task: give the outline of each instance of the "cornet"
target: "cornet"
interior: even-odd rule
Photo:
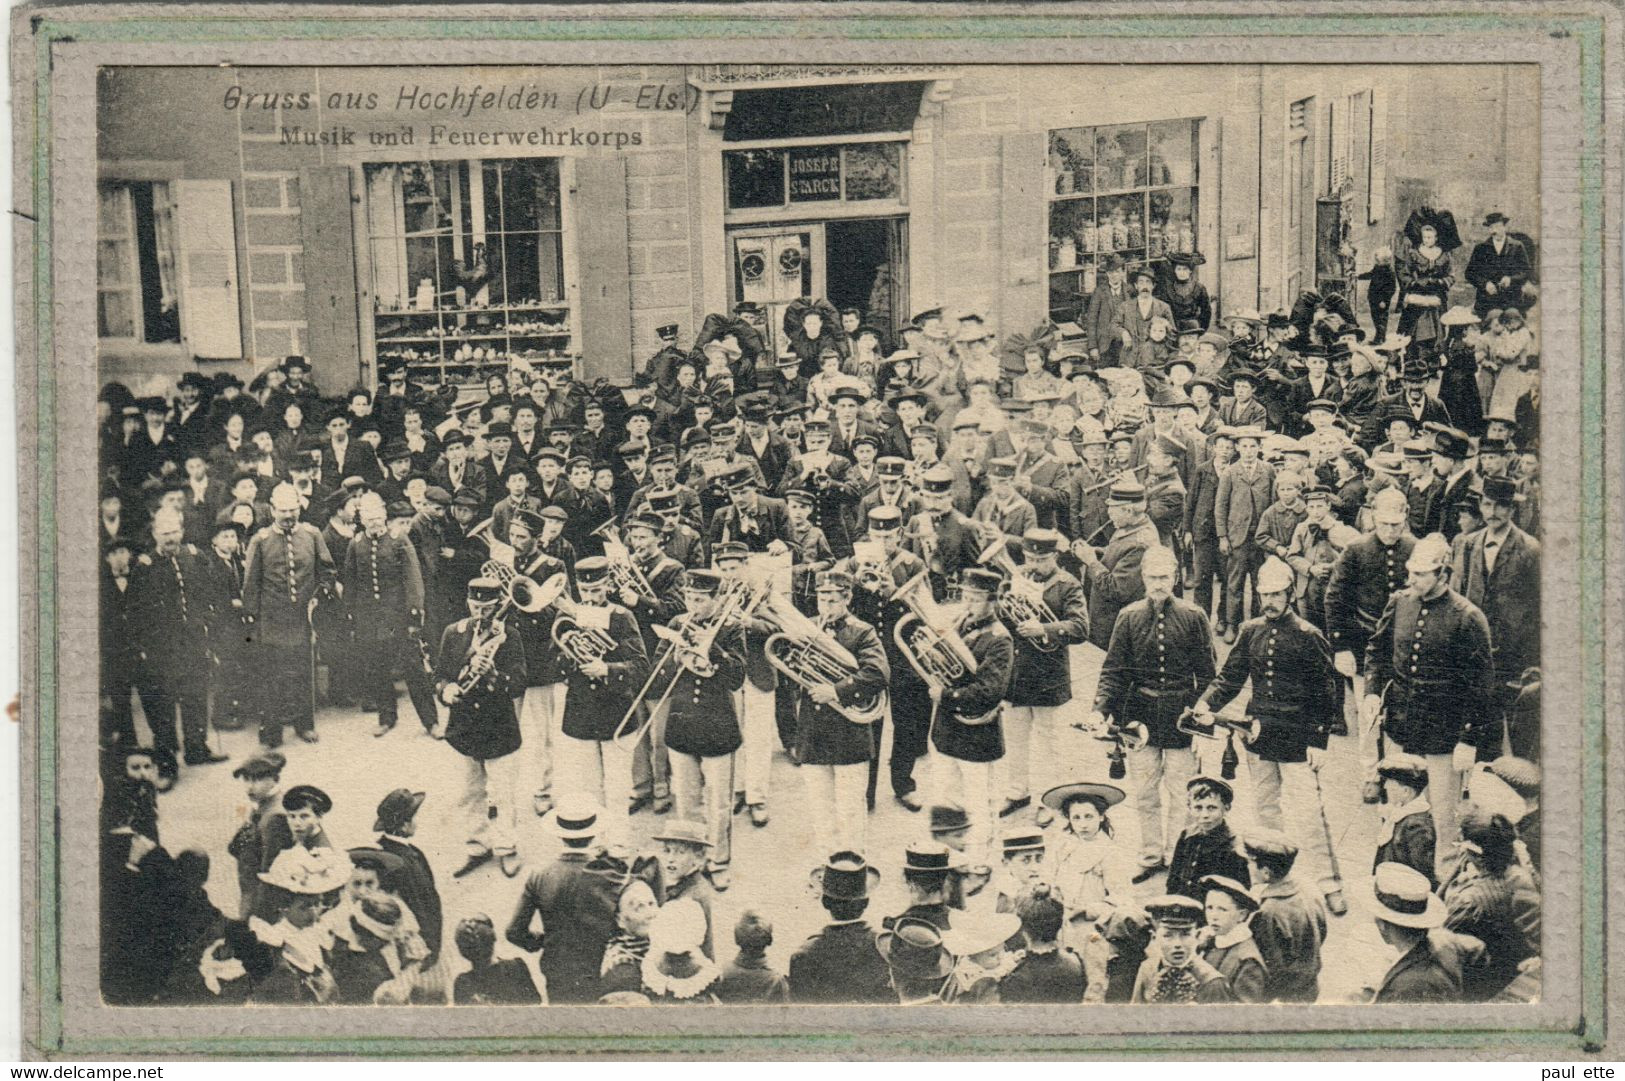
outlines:
[[[1000,616],[1014,628],[1026,622],[1051,623],[1057,621],[1057,616],[1044,600],[1041,586],[1017,570],[1000,588],[996,603]],[[1062,645],[1061,640],[1045,637],[1022,639],[1027,645],[1041,652],[1052,652]]]

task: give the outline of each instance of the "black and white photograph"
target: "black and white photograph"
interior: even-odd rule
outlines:
[[[63,736],[99,747],[99,995],[107,1007],[650,1005],[1534,1004],[1542,1000],[1542,494],[1540,84],[1535,64],[1436,64],[100,67],[95,112],[97,516],[65,527],[99,552],[99,725]]]

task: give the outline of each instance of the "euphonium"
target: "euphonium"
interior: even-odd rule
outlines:
[[[1013,627],[1029,621],[1044,623],[1056,622],[1058,617],[1043,599],[1042,590],[1038,583],[1027,577],[1018,570],[1001,587],[996,602],[999,615]],[[1039,637],[1023,640],[1027,645],[1042,652],[1052,652],[1062,644],[1059,639],[1053,640]]]
[[[551,637],[555,645],[580,668],[601,660],[615,649],[616,642],[606,629],[582,625],[572,613],[561,613],[555,620],[551,629]]]
[[[958,614],[937,604],[931,596],[927,572],[923,571],[898,588],[893,599],[901,602],[909,609],[894,626],[894,638],[899,650],[924,681],[951,688],[976,672],[977,666],[973,653],[957,633]]]
[[[806,690],[818,685],[832,687],[855,676],[859,668],[858,660],[818,623],[775,595],[769,595],[764,616],[782,629],[769,636],[765,643],[765,654],[770,664]],[[853,723],[871,725],[882,718],[887,698],[885,690],[881,689],[868,698],[850,706],[838,705],[830,707]]]
[[[637,566],[631,552],[611,520],[592,531],[603,538],[605,556],[608,561],[610,576],[617,590],[629,590],[649,602],[657,601],[655,592],[647,577]]]

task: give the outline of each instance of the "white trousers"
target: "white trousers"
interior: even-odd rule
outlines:
[[[993,858],[992,843],[997,811],[993,804],[997,761],[983,763],[966,761],[943,754],[933,747],[930,753],[930,805],[958,803],[964,807],[968,821],[965,852],[971,863],[983,862],[995,867],[999,862]]]
[[[550,795],[556,754],[563,739],[562,730],[566,684],[526,687],[520,716],[522,744],[518,754],[520,759],[518,783],[518,793],[523,793],[527,786],[531,794],[537,796]]]
[[[735,754],[701,757],[672,751],[669,755],[672,791],[677,817],[703,823],[713,847],[708,854],[711,866],[726,866],[730,861]]]
[[[630,745],[621,747],[610,741],[587,740],[563,736],[558,746],[556,787],[560,794],[575,794],[587,796],[602,809],[602,838],[607,844],[624,846],[632,843],[628,811],[632,790],[632,767],[634,748]]]
[[[799,770],[804,779],[817,849],[814,854],[821,862],[833,853],[843,851],[865,854],[867,813],[866,798],[868,762],[845,765],[802,765]]]
[[[1079,704],[1069,703],[1062,706],[1022,706],[1006,705],[1003,716],[1003,730],[1006,742],[1006,753],[998,762],[999,788],[1007,800],[1017,800],[1030,796],[1038,796],[1060,782],[1059,775],[1065,764],[1062,748],[1063,734],[1069,729],[1063,719],[1063,712],[1079,708]]]
[[[1434,819],[1436,832],[1436,850],[1442,867],[1459,835],[1459,808],[1462,784],[1461,774],[1453,766],[1451,754],[1421,756],[1427,764],[1428,776],[1427,795]],[[1395,744],[1396,749],[1403,753],[1404,749]]]
[[[1127,770],[1134,789],[1134,799],[1140,825],[1140,864],[1151,866],[1171,858],[1173,844],[1186,823],[1188,798],[1186,786],[1196,767],[1196,757],[1191,749],[1146,747],[1127,752]]]
[[[1256,821],[1261,828],[1283,832],[1299,846],[1299,856],[1293,867],[1301,879],[1317,881],[1323,893],[1340,887],[1341,883],[1334,871],[1333,855],[1320,794],[1313,771],[1307,763],[1276,763],[1249,753],[1249,771],[1253,784]]]
[[[758,689],[747,679],[740,694],[740,714],[743,719],[740,775],[734,783],[742,785],[747,804],[767,804],[773,752],[777,736],[775,691]]]
[[[464,791],[458,805],[468,822],[467,845],[471,853],[494,852],[499,855],[516,852],[514,794],[520,753],[516,752],[499,758],[482,760],[463,756],[464,770]]]

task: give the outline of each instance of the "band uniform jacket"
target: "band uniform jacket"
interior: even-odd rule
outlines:
[[[1374,1003],[1455,1003],[1460,1001],[1467,971],[1482,965],[1485,947],[1477,939],[1440,928],[1430,930],[1389,969],[1375,993]]]
[[[386,534],[377,538],[361,532],[350,541],[340,578],[344,588],[344,599],[349,603],[357,637],[380,644],[404,639],[409,626],[422,626],[425,597],[424,583],[415,549],[410,540]]]
[[[1187,493],[1178,471],[1172,471],[1166,474],[1146,476],[1147,514],[1157,528],[1160,544],[1179,552],[1180,538],[1187,502]]]
[[[1107,509],[1108,489],[1108,474],[1081,461],[1072,471],[1067,484],[1071,530],[1070,537],[1092,540],[1103,528],[1109,520]]]
[[[1408,579],[1406,564],[1417,540],[1413,535],[1403,532],[1393,545],[1384,545],[1374,533],[1369,533],[1350,544],[1339,557],[1327,582],[1325,598],[1327,629],[1333,652],[1353,651],[1359,670],[1364,671],[1366,644],[1391,596],[1406,586]]]
[[[649,660],[635,618],[621,605],[610,603],[607,633],[615,642],[614,648],[602,658],[609,670],[606,678],[587,677],[574,662],[561,654],[559,661],[567,670],[563,730],[567,737],[586,740],[608,740],[616,735],[617,728],[628,713],[634,698],[649,674]]]
[[[1275,471],[1269,464],[1258,458],[1250,462],[1235,461],[1220,473],[1214,508],[1215,522],[1219,540],[1228,542],[1233,550],[1239,550],[1252,541],[1265,511],[1272,503]]]
[[[1249,865],[1237,839],[1227,822],[1222,821],[1206,833],[1183,832],[1177,840],[1169,865],[1165,888],[1167,892],[1204,902],[1207,890],[1201,883],[1202,878],[1209,875],[1227,876],[1244,885],[1251,885]]]
[[[1054,647],[1048,651],[1042,650],[1018,633],[1016,626],[1007,621],[1014,645],[1013,675],[1007,700],[1011,705],[1054,707],[1070,702],[1073,695],[1069,647],[1088,640],[1088,609],[1082,587],[1075,577],[1058,568],[1042,583],[1041,598],[1055,619],[1040,624],[1043,634],[1036,641]],[[1023,577],[1030,581],[1035,580],[1031,572],[1024,572]]]
[[[662,552],[657,552],[654,558],[646,561],[632,553],[631,558],[634,564],[642,573],[655,597],[653,604],[640,601],[631,611],[643,634],[646,656],[652,661],[660,649],[660,641],[651,628],[655,625],[667,625],[685,610],[681,590],[684,573],[682,565]]]
[[[1023,534],[1037,526],[1037,514],[1031,502],[1017,494],[1013,493],[1007,501],[1001,503],[995,495],[989,493],[980,500],[971,516],[973,521],[992,525],[1004,536],[1007,550],[1013,555],[1019,551]]]
[[[1411,867],[1424,875],[1435,890],[1438,886],[1436,867],[1436,828],[1427,798],[1423,796],[1396,810],[1394,819],[1382,822],[1377,835],[1377,845],[1372,865],[1373,869],[1385,862],[1395,862]]]
[[[1244,926],[1236,929],[1244,934],[1240,939],[1223,946],[1214,943],[1202,950],[1202,959],[1219,971],[1226,979],[1237,1002],[1256,1003],[1267,1001],[1264,995],[1266,976],[1265,965],[1257,945],[1248,928]]]
[[[889,966],[876,947],[876,931],[863,919],[829,923],[798,948],[789,960],[788,975],[791,1001],[797,1003],[895,1003],[897,996],[891,987]]]
[[[692,526],[680,521],[663,535],[662,546],[666,555],[686,569],[706,568],[710,565],[709,553],[703,537]]]
[[[328,583],[335,574],[335,564],[320,531],[307,522],[298,522],[286,533],[274,525],[261,530],[249,544],[243,592],[244,613],[254,621],[253,635],[260,643],[285,648],[306,647],[310,641],[309,603],[315,598],[319,587]]]
[[[1088,624],[1090,640],[1103,650],[1109,646],[1111,631],[1122,608],[1144,596],[1144,586],[1140,573],[1140,566],[1146,549],[1159,543],[1156,527],[1148,517],[1139,523],[1115,532],[1101,554],[1099,563],[1085,566],[1084,586],[1089,600]]]
[[[1268,1001],[1313,1003],[1318,999],[1321,962],[1320,950],[1327,936],[1328,916],[1321,899],[1311,895],[1289,879],[1260,885],[1256,891],[1261,905],[1250,921],[1254,939],[1264,960],[1266,972],[1265,996]]]
[[[421,849],[410,842],[382,833],[376,839],[377,847],[400,858],[404,865],[392,878],[393,890],[416,918],[422,936],[431,956],[438,956],[442,942],[443,926],[443,907],[430,863]]]
[[[709,676],[697,675],[685,668],[680,668],[671,697],[665,740],[670,751],[697,757],[715,757],[731,754],[741,746],[741,728],[734,695],[742,689],[745,673],[745,643],[743,631],[731,625],[718,633],[708,655],[716,670]],[[684,613],[672,621],[671,628],[680,632],[692,619],[691,613]]]
[[[1540,569],[1541,547],[1538,540],[1513,525],[1497,550],[1493,570],[1487,569],[1486,546],[1491,538],[1486,528],[1457,539],[1451,578],[1454,588],[1483,612],[1488,623],[1497,683],[1504,685],[1517,681],[1526,668],[1540,665]]]
[[[1172,596],[1158,605],[1146,597],[1123,608],[1116,618],[1098,680],[1094,709],[1124,725],[1140,722],[1147,727],[1150,747],[1179,749],[1191,746],[1192,736],[1178,731],[1176,721],[1215,676],[1216,664],[1210,625],[1206,614],[1190,602]]]
[[[925,561],[933,576],[933,588],[938,600],[942,599],[945,589],[945,582],[967,567],[976,566],[978,557],[983,547],[969,518],[957,510],[951,509],[945,514],[934,517],[934,539],[927,541],[917,537],[910,538],[914,553]],[[910,527],[905,523],[905,531]]]
[[[802,765],[849,765],[867,762],[879,754],[874,725],[855,723],[834,709],[814,703],[805,693],[797,693],[797,748]],[[855,673],[833,685],[841,706],[849,708],[860,702],[871,702],[885,693],[890,681],[890,667],[886,653],[875,628],[849,614],[823,628],[858,661]]]
[[[966,720],[977,721],[1002,708],[1001,703],[1007,693],[1014,662],[1014,646],[1009,633],[993,613],[960,624],[958,633],[973,655],[977,668],[959,684],[943,691],[936,713],[932,742],[940,753],[966,762],[992,762],[1004,757],[1005,750],[1000,716],[981,724],[967,724]]]
[[[208,627],[213,618],[210,605],[214,592],[204,554],[184,542],[174,556],[146,552],[132,561],[129,588],[130,619],[145,662],[146,673],[173,690],[177,681],[206,679],[204,663]]]
[[[1474,730],[1490,721],[1493,663],[1488,623],[1480,609],[1448,587],[1441,594],[1425,601],[1408,588],[1392,595],[1367,645],[1368,694],[1386,694],[1386,733],[1411,754],[1449,755],[1458,742],[1474,742]]]
[[[1260,733],[1251,750],[1267,762],[1305,762],[1309,746],[1326,749],[1331,719],[1341,713],[1341,677],[1336,673],[1328,640],[1321,631],[1289,609],[1277,618],[1256,617],[1243,623],[1237,641],[1205,697],[1214,711],[1224,708],[1250,680],[1251,692],[1246,714],[1260,720]]]
[[[881,487],[877,487],[861,497],[853,516],[856,524],[855,536],[863,534],[867,530],[868,513],[871,509],[881,506],[896,506],[901,514],[904,528],[922,508],[919,495],[903,485],[899,485],[898,490],[889,494]]]
[[[834,555],[839,559],[850,555],[852,538],[849,529],[849,510],[859,499],[862,493],[847,479],[851,464],[847,458],[833,455],[824,470],[812,469],[813,476],[822,472],[822,478],[807,482],[808,474],[804,460],[798,456],[792,460],[784,471],[779,490],[780,500],[791,489],[805,482],[814,497],[809,521],[815,527],[822,530]]]
[[[521,638],[512,625],[505,626],[506,636],[496,651],[492,668],[450,708],[445,731],[445,741],[465,757],[481,760],[500,758],[517,751],[522,741],[514,702],[526,686],[526,658]],[[437,697],[447,684],[456,681],[473,650],[477,621],[467,617],[448,626],[443,633],[437,655],[435,682]]]
[[[1069,471],[1066,465],[1047,450],[1034,457],[1023,451],[1017,455],[1017,470],[1018,490],[1033,505],[1039,527],[1059,529],[1064,532],[1070,528],[1070,500],[1067,488]],[[1027,485],[1025,492],[1019,487],[1024,479]]]

